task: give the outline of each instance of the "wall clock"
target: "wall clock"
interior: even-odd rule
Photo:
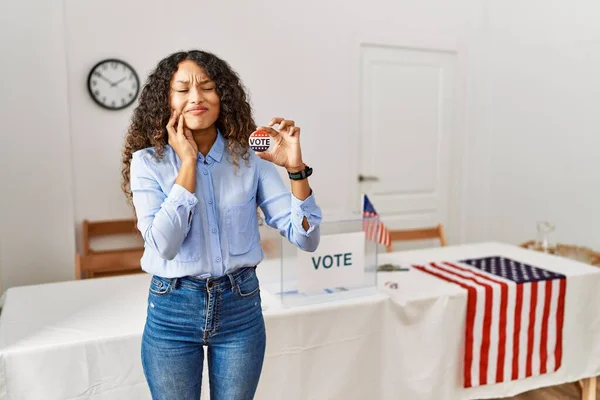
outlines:
[[[87,85],[89,93],[94,101],[100,106],[106,109],[113,110],[118,110],[126,108],[134,102],[139,92],[139,79],[135,70],[127,63],[121,60],[115,59],[107,59],[99,62],[93,66],[88,75]]]

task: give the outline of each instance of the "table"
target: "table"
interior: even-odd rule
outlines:
[[[11,288],[6,293],[3,311],[0,317],[0,399],[13,400],[93,399],[112,400],[150,399],[140,360],[141,337],[144,326],[150,275],[142,274]],[[268,338],[265,363],[256,399],[288,399],[293,400],[339,398],[380,398],[379,377],[382,372],[380,341],[386,295],[376,293],[366,297],[291,309],[283,309],[278,298],[267,292],[261,291]],[[203,390],[203,399],[209,399],[208,390]]]
[[[419,399],[479,399],[507,397],[538,388],[562,384],[600,375],[600,269],[571,260],[500,243],[476,244],[410,251],[381,255],[379,263],[390,262],[406,264],[480,257],[491,255],[501,255],[567,275],[567,293],[565,303],[565,316],[563,350],[563,365],[557,372],[521,380],[466,389],[461,388],[457,383],[461,378],[463,334],[465,324],[466,294],[464,290],[416,270],[408,272],[388,272],[379,274],[379,287],[392,298],[391,312],[387,314],[389,326],[383,341],[387,345],[384,362],[389,376],[384,377],[385,392],[398,393],[396,398]],[[399,289],[391,289],[384,284],[390,281],[396,282]],[[407,357],[412,362],[403,362]]]
[[[600,374],[600,270],[576,262],[499,243],[483,243],[385,254],[380,255],[380,264],[386,262],[413,263],[497,254],[520,259],[569,275],[566,309],[564,354],[563,368],[555,373],[519,381],[464,390],[459,386],[466,296],[462,289],[415,270],[379,274],[379,293],[327,303],[286,309],[272,293],[262,291],[268,339],[265,363],[256,398],[268,400],[341,399],[438,399],[461,400],[509,396],[535,388],[575,381]],[[147,293],[150,276],[146,274],[11,288],[6,292],[3,312],[0,316],[0,399],[150,399],[140,361],[140,343],[145,318]],[[397,282],[399,289],[391,289],[384,284],[389,281]]]

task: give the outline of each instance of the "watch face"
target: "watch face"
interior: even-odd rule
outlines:
[[[136,72],[130,65],[123,61],[115,59],[109,59],[100,62],[93,67],[89,74],[87,83],[89,92],[93,100],[99,105],[107,109],[116,110],[126,108],[134,102],[139,92],[139,80]]]

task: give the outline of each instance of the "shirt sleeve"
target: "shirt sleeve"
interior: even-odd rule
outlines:
[[[142,154],[134,153],[132,159],[130,169],[130,184],[133,197],[133,202],[138,221],[137,226],[142,235],[146,245],[157,251],[161,258],[168,260],[174,259],[190,229],[193,215],[198,200],[195,195],[176,183],[167,194],[163,192],[158,182],[153,176],[145,158]]]
[[[265,216],[265,223],[276,229],[293,244],[302,250],[312,252],[317,249],[320,239],[320,225],[322,218],[321,208],[317,205],[313,192],[303,201],[296,198],[290,190],[286,188],[274,165],[270,162],[258,158],[259,179],[258,184],[258,203]],[[303,229],[302,222],[305,216],[308,222],[308,230]]]

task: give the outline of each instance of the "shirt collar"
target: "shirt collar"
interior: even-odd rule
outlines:
[[[217,129],[217,137],[215,142],[209,151],[209,152],[206,157],[210,157],[213,160],[217,162],[221,162],[223,154],[225,147],[225,140],[222,135],[220,131],[220,130]]]

